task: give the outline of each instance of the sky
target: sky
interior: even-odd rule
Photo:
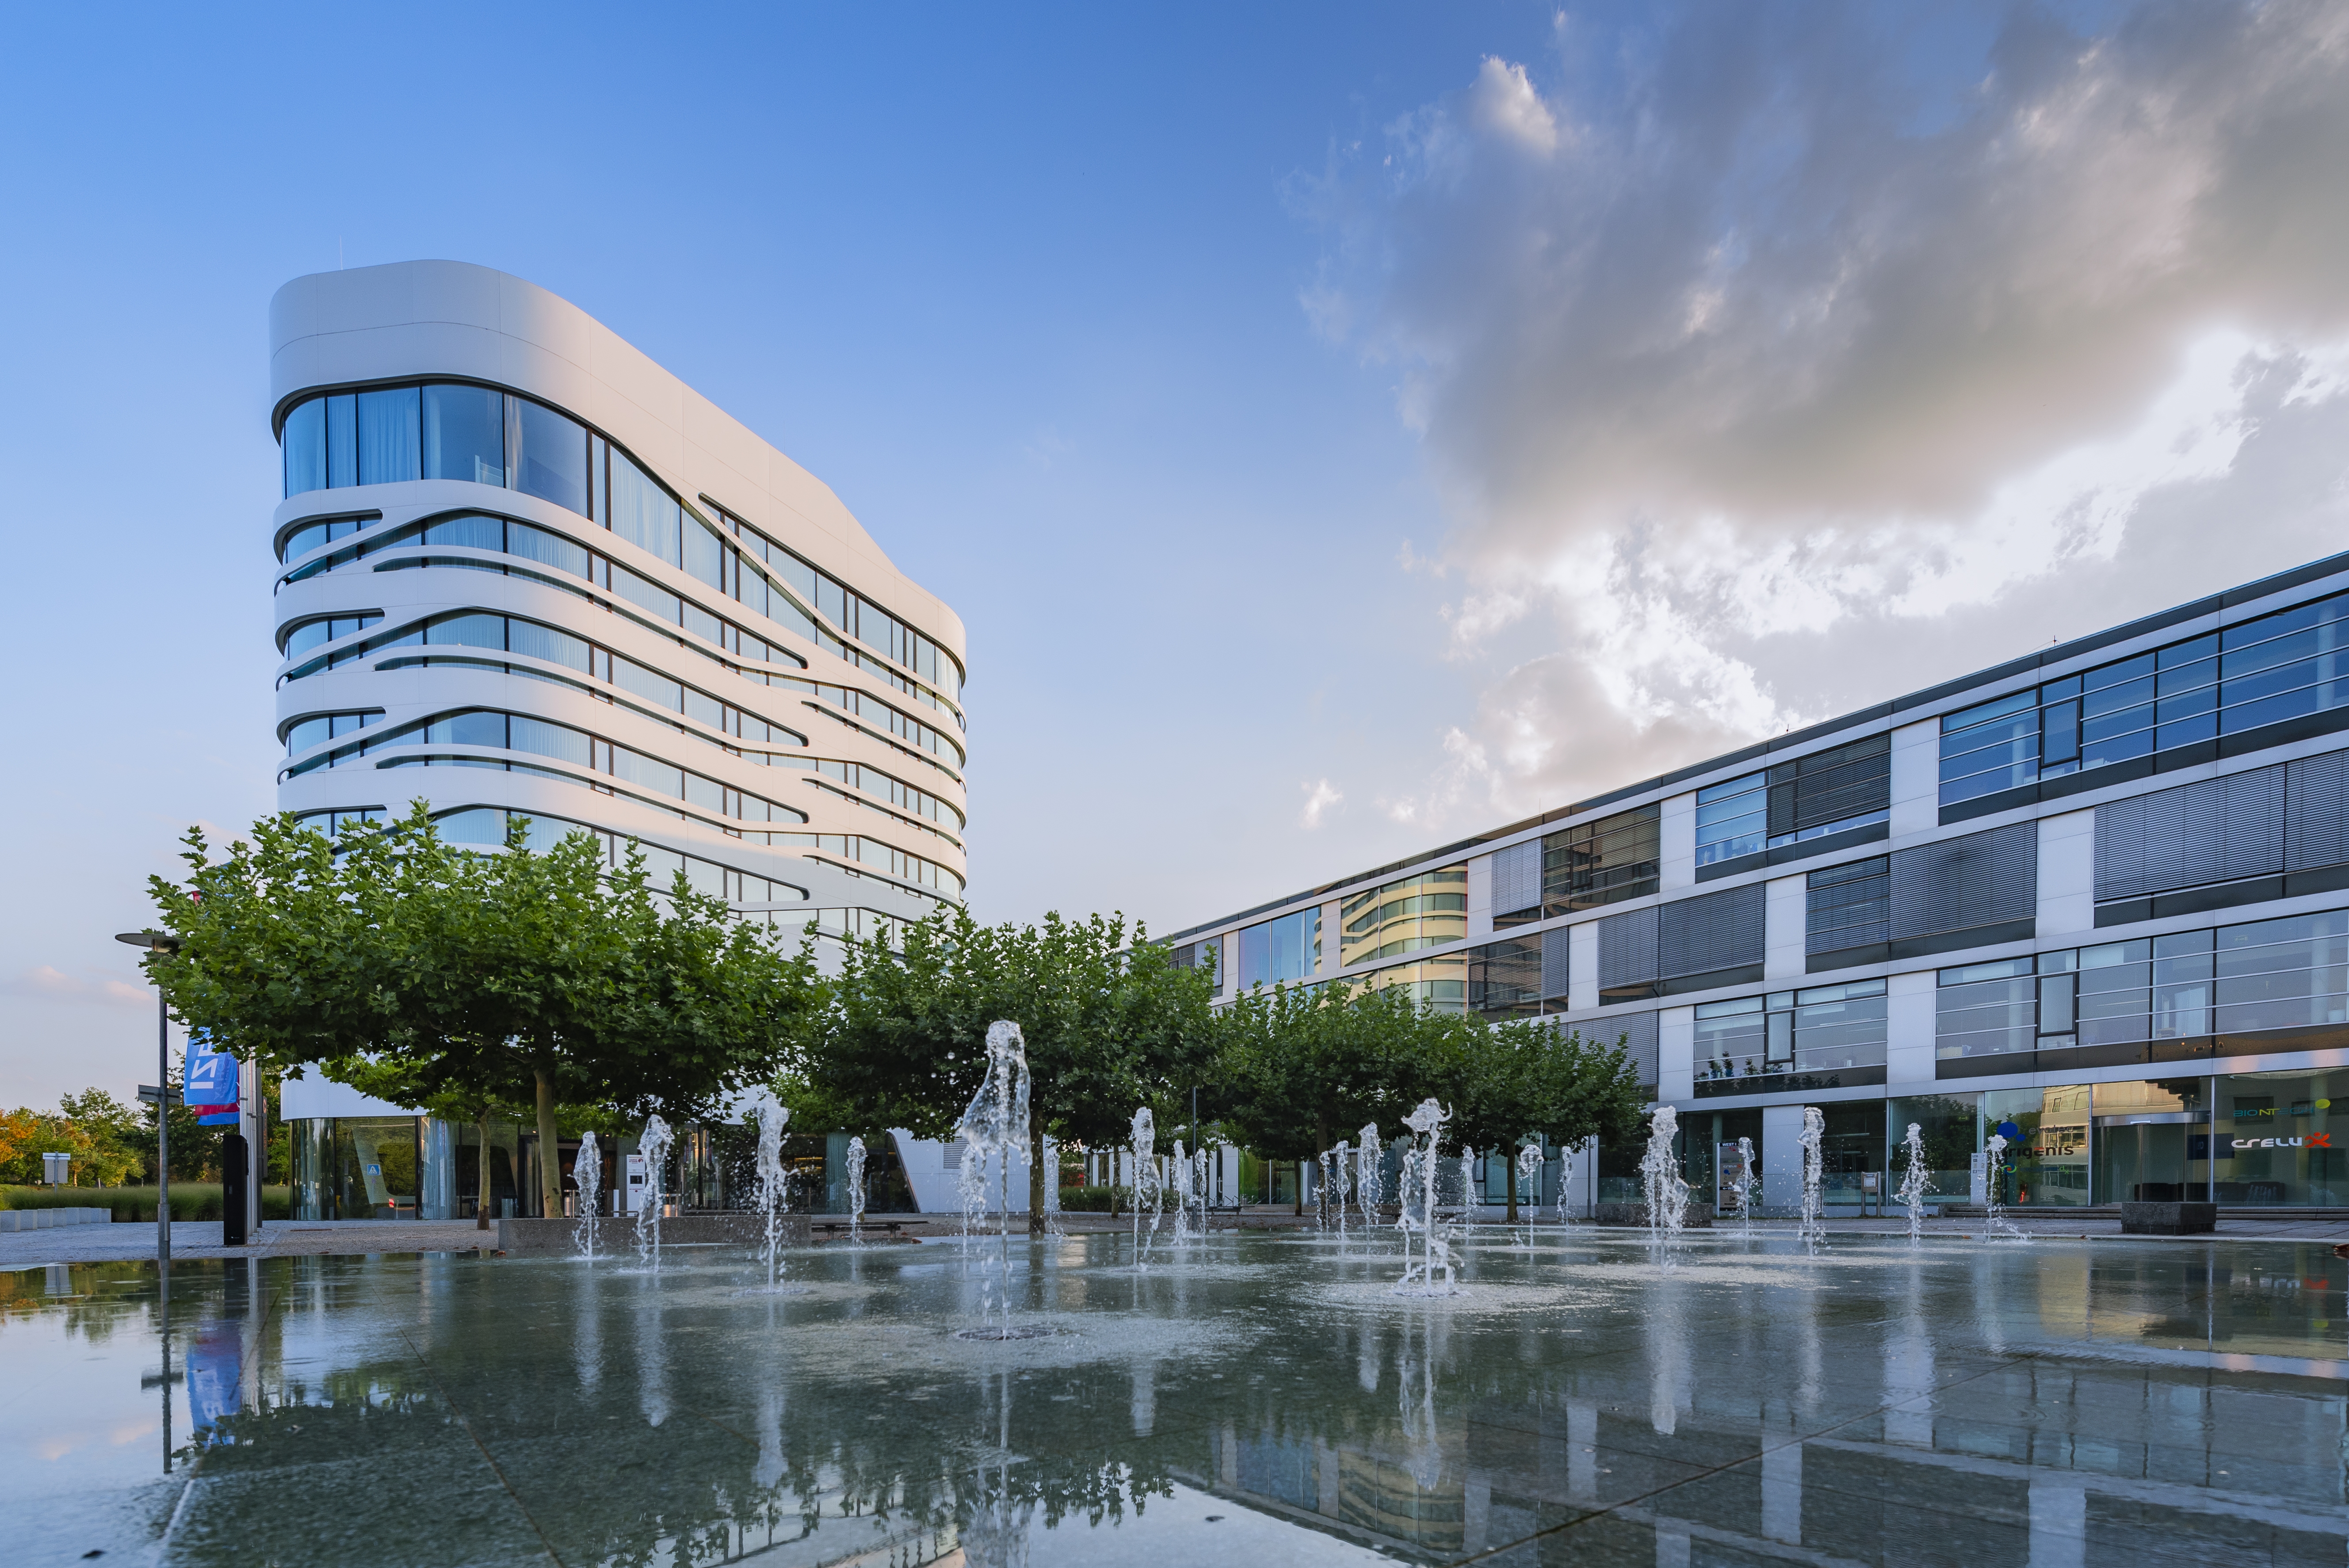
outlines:
[[[114,933],[143,923],[191,825],[225,838],[274,807],[266,304],[285,279],[338,266],[455,257],[529,277],[585,308],[830,483],[899,565],[957,608],[969,630],[971,904],[989,921],[1116,909],[1171,932],[2349,545],[2349,10],[2328,5],[1566,6],[916,6],[18,8],[0,38],[0,539],[8,766],[0,775],[0,1106],[152,1080],[155,1001]]]

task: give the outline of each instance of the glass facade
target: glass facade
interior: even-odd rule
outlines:
[[[291,1151],[292,1215],[296,1220],[394,1219],[445,1220],[458,1217],[452,1138],[449,1124],[423,1116],[391,1116],[295,1119],[288,1123]]]
[[[1348,896],[1340,906],[1340,964],[1345,966],[1463,940],[1467,935],[1465,864],[1433,870]]]
[[[1469,955],[1464,952],[1379,969],[1361,978],[1371,987],[1384,989],[1395,986],[1408,986],[1415,1001],[1422,1006],[1452,1013],[1465,1009],[1468,985]]]
[[[516,490],[589,518],[616,536],[763,613],[805,624],[804,635],[916,692],[926,681],[949,706],[957,703],[963,676],[957,662],[930,639],[786,551],[761,532],[722,512],[715,525],[683,503],[622,449],[552,407],[473,385],[429,384],[312,397],[289,409],[281,435],[285,494],[419,480],[455,480]],[[287,561],[339,535],[317,538],[305,528],[288,536],[279,559]],[[880,659],[843,645],[842,638],[871,647]],[[742,566],[745,552],[776,574]],[[828,638],[815,624],[819,615],[835,630]],[[887,666],[891,661],[914,675],[914,682]]]
[[[1485,944],[1469,951],[1467,1008],[1489,1018],[1535,1016],[1544,1011],[1544,940],[1538,935]],[[1558,977],[1559,990],[1563,989],[1563,976]]]
[[[1525,909],[1495,912],[1495,928],[1505,928],[1652,894],[1658,888],[1661,808],[1649,806],[1580,824],[1544,837],[1541,841],[1540,903]]]
[[[1766,1086],[1749,1082],[1725,1088],[1731,1081],[1794,1075],[1817,1082],[1784,1087],[1832,1087],[1882,1080],[1887,1040],[1886,985],[1877,979],[1701,1004],[1694,1010],[1694,1057],[1701,1091],[1751,1093]]]
[[[459,513],[395,529],[379,536],[362,532],[349,546],[306,562],[285,578],[293,582],[388,551],[457,548],[508,555],[532,565],[489,563],[476,558],[419,554],[378,564],[375,570],[450,568],[484,571],[541,582],[577,594],[579,579],[613,595],[605,606],[667,634],[680,627],[742,660],[796,670],[808,668],[807,660],[687,598],[680,597],[608,557],[535,526],[481,513]],[[870,694],[789,674],[750,669],[727,662],[723,667],[755,683],[806,695],[881,724],[892,737],[960,766],[965,753],[958,740]],[[421,623],[382,636],[333,647],[313,659],[301,656],[379,623],[379,615],[312,620],[298,624],[284,650],[292,666],[282,678],[293,681],[416,641]],[[348,538],[349,519],[309,524],[288,539],[316,531],[319,545]],[[935,695],[899,680],[891,683],[936,707]],[[647,676],[647,680],[671,686],[665,676]]]
[[[1700,868],[1887,821],[1889,803],[1889,735],[1870,737],[1700,789],[1696,794],[1695,861]]]
[[[2305,1047],[2308,1031],[2322,1031],[2325,1043],[2349,1020],[2349,911],[2331,911],[1955,967],[1939,972],[1936,1056],[1946,1059],[2049,1051],[2075,1052],[2054,1066],[2119,1065]]]
[[[1237,954],[1235,969],[1239,990],[1297,982],[1311,978],[1319,966],[1321,944],[1321,909],[1317,905],[1242,929],[1237,934]]]
[[[2032,783],[2205,743],[2349,707],[2349,594],[2335,594],[1953,713],[1941,719],[1940,802],[1945,807]]]

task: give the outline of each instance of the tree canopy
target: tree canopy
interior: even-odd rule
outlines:
[[[1052,913],[1038,926],[983,926],[959,906],[851,944],[812,1072],[819,1088],[853,1103],[877,1109],[919,1136],[944,1138],[985,1075],[987,1026],[1000,1018],[1020,1025],[1031,1076],[1030,1229],[1040,1232],[1045,1204],[1044,1140],[1102,1146],[1120,1138],[1137,1104],[1164,1100],[1209,1069],[1215,1027],[1206,975],[1173,965],[1167,950],[1116,914],[1071,921]]]
[[[739,1089],[771,1078],[797,1056],[822,995],[809,944],[787,956],[767,927],[731,917],[724,900],[696,892],[680,872],[664,894],[653,892],[637,846],[614,869],[595,835],[576,830],[542,852],[529,847],[527,821],[515,818],[503,848],[486,851],[443,840],[420,801],[398,821],[348,827],[333,841],[284,815],[264,820],[215,861],[201,830],[189,833],[185,884],[153,879],[152,894],[179,951],[150,955],[146,965],[173,1013],[233,1053],[278,1067],[307,1064],[405,1103],[482,1113],[498,1103],[535,1108],[544,1212],[561,1212],[555,1109],[562,1102],[690,1119]]]

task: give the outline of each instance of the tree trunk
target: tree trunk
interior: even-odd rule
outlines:
[[[542,1069],[536,1073],[536,1116],[541,1180],[542,1216],[560,1219],[563,1213],[562,1181],[554,1087],[549,1074]]]
[[[1508,1161],[1506,1178],[1507,1191],[1506,1223],[1515,1225],[1518,1221],[1517,1169],[1514,1156]]]
[[[1030,1235],[1043,1235],[1046,1230],[1045,1221],[1046,1201],[1045,1136],[1040,1121],[1030,1121],[1030,1212],[1028,1231]],[[1057,1183],[1057,1170],[1051,1173],[1052,1180]]]
[[[489,1119],[485,1113],[480,1122],[479,1171],[477,1191],[477,1230],[490,1230],[490,1218],[492,1203],[492,1164]]]
[[[1307,1161],[1297,1161],[1297,1186],[1293,1208],[1295,1215],[1301,1217],[1303,1212],[1302,1195],[1306,1179]]]

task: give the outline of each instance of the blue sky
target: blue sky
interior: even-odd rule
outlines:
[[[2340,546],[2349,376],[2342,26],[2323,6],[1569,9],[1541,6],[788,7],[135,10],[14,15],[5,70],[0,462],[6,464],[7,883],[0,915],[0,1104],[150,1073],[152,1001],[110,933],[138,923],[186,825],[240,826],[272,806],[265,302],[285,278],[337,265],[454,256],[527,276],[593,313],[830,482],[900,564],[960,609],[971,634],[973,903],[988,919],[1117,906],[1169,929]]]

